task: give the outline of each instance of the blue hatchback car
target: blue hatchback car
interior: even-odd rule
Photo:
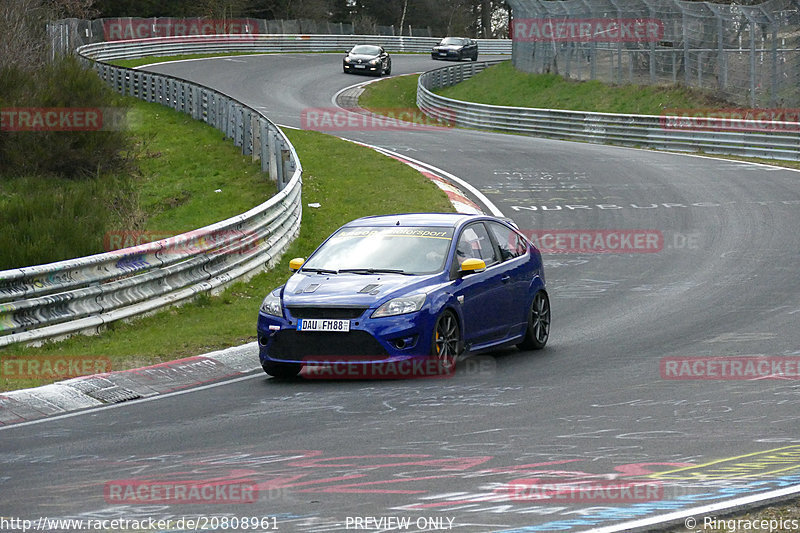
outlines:
[[[293,259],[289,264],[294,273],[285,285],[275,289],[262,301],[257,326],[261,365],[267,374],[278,377],[294,377],[303,370],[332,364],[347,369],[347,376],[399,377],[452,371],[459,355],[512,345],[524,350],[545,348],[549,335],[551,313],[540,253],[510,221],[489,216],[456,214],[401,214],[360,218],[345,225],[324,241],[308,259]]]

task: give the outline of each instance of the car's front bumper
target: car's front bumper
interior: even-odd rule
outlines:
[[[375,65],[371,65],[364,63],[360,64],[352,63],[343,63],[343,67],[344,71],[352,73],[365,73],[374,74],[380,72],[381,68],[381,64]]]
[[[358,364],[397,361],[429,356],[435,319],[424,309],[414,313],[374,319],[368,316],[374,310],[367,310],[361,317],[350,320],[350,332],[333,332],[297,331],[298,320],[291,316],[287,318],[277,317],[260,312],[257,325],[260,358],[262,363],[269,362],[302,363],[331,361]]]
[[[434,59],[457,59],[461,57],[462,51],[458,50],[435,50],[431,52],[431,57]]]

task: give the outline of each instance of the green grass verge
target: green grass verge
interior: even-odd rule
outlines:
[[[49,343],[37,348],[16,345],[2,349],[3,358],[13,355],[37,356],[62,355],[111,358],[113,370],[139,367],[237,345],[255,340],[255,327],[259,305],[266,293],[284,282],[289,276],[288,259],[297,256],[307,257],[319,243],[342,224],[360,216],[401,212],[450,212],[454,210],[443,192],[413,169],[393,159],[380,155],[369,149],[316,132],[286,131],[297,151],[304,167],[303,190],[303,214],[300,235],[291,245],[280,266],[272,271],[260,274],[248,281],[235,283],[221,295],[213,297],[204,296],[194,302],[127,323],[113,323],[101,336],[78,336],[56,343]],[[10,390],[41,385],[49,381],[7,379],[0,374],[0,390]],[[309,208],[306,203],[321,203],[320,208]]]
[[[609,111],[609,107],[602,109],[593,107],[594,102],[614,102],[614,112],[624,114],[661,114],[654,106],[664,105],[669,108],[730,107],[726,103],[709,98],[707,94],[682,87],[645,87],[631,86],[619,87],[604,85],[598,82],[577,82],[560,79],[554,80],[552,75],[543,75],[541,83],[555,83],[542,99],[528,102],[530,107],[546,107],[556,109],[570,109],[572,105],[591,111]],[[505,77],[507,73],[517,83],[516,91],[520,92],[519,79],[532,79],[540,76],[520,73],[512,68],[510,63],[503,63],[485,70],[476,76],[455,86],[439,92],[445,96],[461,100],[524,107],[517,99],[503,103],[481,101],[480,93],[503,92],[507,86],[514,86],[515,82],[508,82]],[[416,92],[419,75],[406,75],[379,81],[366,86],[358,101],[361,106],[377,113],[385,113],[386,109],[398,108],[407,109],[416,107]],[[789,168],[800,169],[800,162],[747,157],[697,154],[712,157],[752,162]],[[630,96],[640,89],[644,93],[641,97]],[[640,111],[648,100],[649,112]],[[430,119],[419,119],[415,122],[430,123]],[[455,94],[449,92],[458,88],[461,93]],[[478,77],[477,88],[472,83]],[[540,97],[531,95],[530,100]],[[502,87],[502,91],[494,89]]]
[[[223,141],[219,131],[186,115],[162,106],[131,99],[128,122],[135,144],[131,167],[137,169],[130,174],[106,175],[74,180],[48,176],[0,177],[0,210],[4,230],[0,235],[0,270],[46,263],[104,252],[104,235],[110,232],[130,232],[147,231],[161,233],[185,232],[237,215],[263,202],[276,192],[275,185],[261,173],[259,165],[246,156],[229,140]]]
[[[397,76],[366,85],[363,92],[359,98],[359,105],[367,109],[374,110],[397,108],[416,109],[416,93],[419,74]]]
[[[139,165],[142,175],[137,184],[140,210],[148,215],[144,228],[149,231],[182,232],[198,228],[240,214],[265,201],[276,193],[276,187],[260,169],[260,163],[252,161],[252,156],[243,156],[238,148],[218,130],[185,114],[160,105],[137,101],[129,120],[141,143]]]
[[[732,105],[708,92],[677,85],[664,86],[610,85],[597,81],[579,81],[569,80],[554,74],[529,74],[516,70],[509,61],[488,68],[469,79],[454,86],[436,92],[441,95],[449,98],[493,105],[603,112],[609,113],[659,115],[666,109],[713,108],[729,107]]]

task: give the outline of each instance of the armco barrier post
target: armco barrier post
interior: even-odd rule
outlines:
[[[289,178],[292,174],[291,155],[289,148],[281,148],[281,156],[282,180],[278,190],[283,190],[287,184]]]
[[[276,135],[270,126],[267,138],[268,136],[269,169],[270,178],[279,188],[279,181],[277,157]]]
[[[269,172],[270,166],[270,158],[268,152],[268,124],[263,119],[259,118],[259,134],[260,148],[261,170],[265,173]]]

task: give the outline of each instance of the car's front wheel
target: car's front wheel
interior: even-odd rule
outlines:
[[[548,340],[549,336],[551,315],[548,295],[545,291],[541,290],[536,293],[533,299],[528,315],[528,320],[527,329],[523,341],[517,344],[518,348],[525,350],[536,350],[544,348]]]
[[[278,378],[291,378],[297,376],[300,372],[302,368],[302,365],[297,363],[285,363],[263,362],[262,365],[263,370],[269,375]]]
[[[437,361],[438,369],[443,373],[452,373],[455,368],[457,358],[462,349],[462,343],[459,323],[457,318],[452,311],[447,311],[443,312],[437,319],[434,329],[431,352],[432,357]]]

